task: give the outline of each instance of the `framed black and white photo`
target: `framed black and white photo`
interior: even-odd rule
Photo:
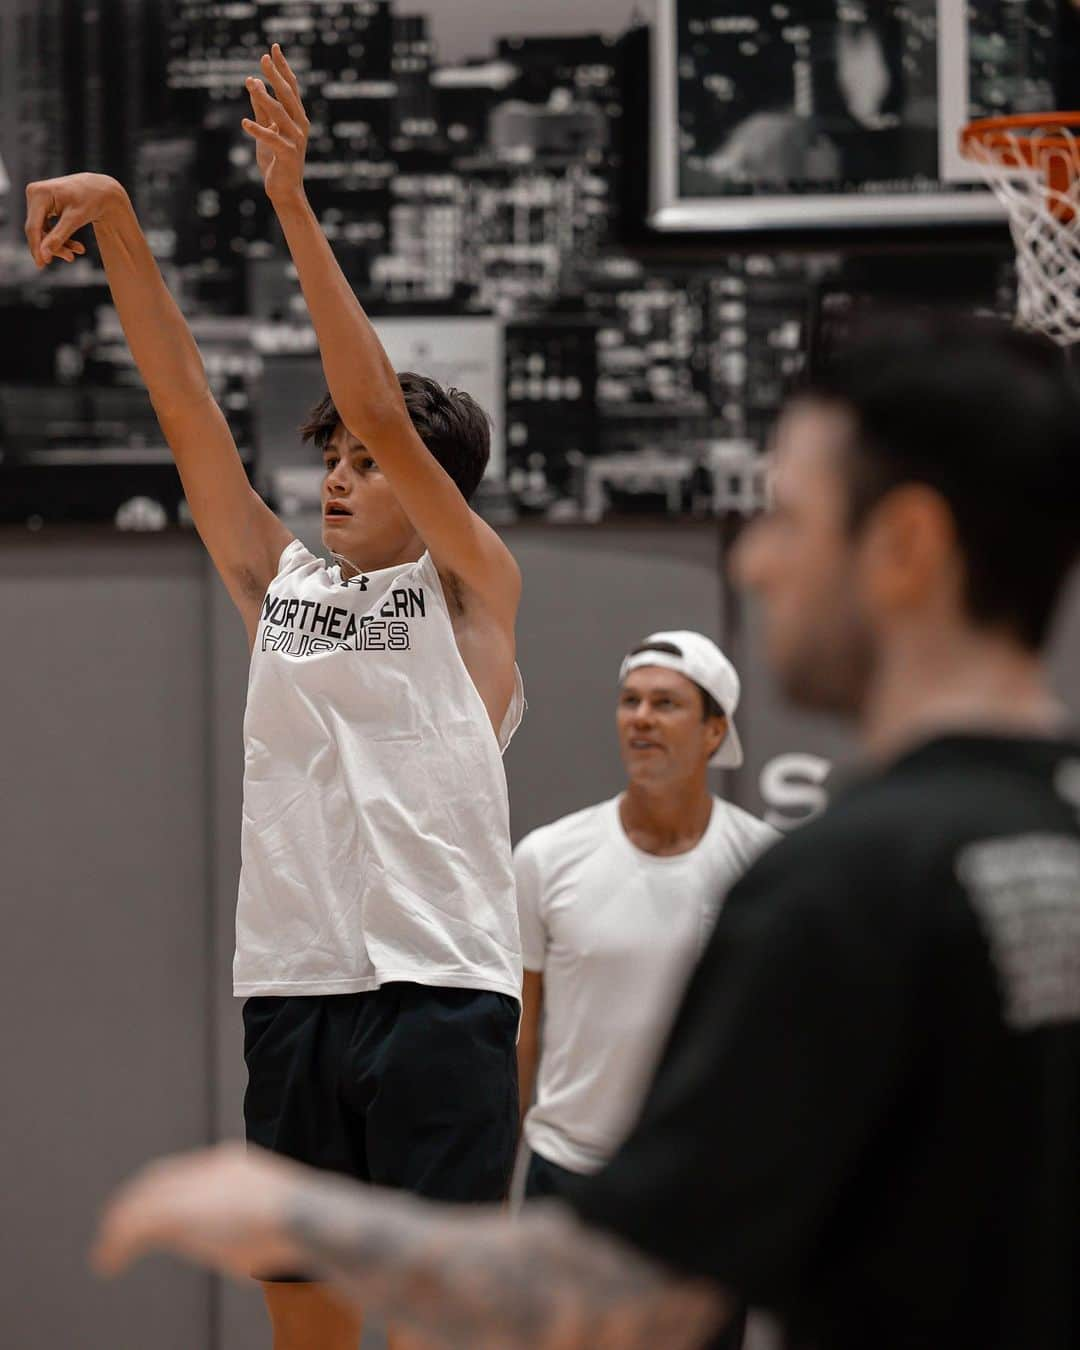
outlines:
[[[798,4],[767,0],[657,0],[652,79],[651,226],[673,232],[865,227],[1002,220],[1001,209],[958,150],[959,131],[973,117],[1054,107],[1059,0],[802,0]]]

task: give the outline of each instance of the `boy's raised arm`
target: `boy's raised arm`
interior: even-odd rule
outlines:
[[[35,263],[44,268],[57,256],[68,262],[86,249],[71,236],[88,223],[93,225],[112,296],[133,356],[147,388],[161,429],[174,455],[195,524],[231,596],[241,612],[250,635],[255,634],[262,597],[291,534],[250,486],[226,420],[212,395],[194,338],[162,277],[125,190],[116,180],[99,174],[79,173],[28,185],[26,235]]]
[[[278,96],[274,98],[260,78],[246,81],[255,117],[243,121],[244,130],[256,141],[258,164],[288,244],[317,337],[330,395],[345,426],[372,454],[438,567],[451,571],[498,612],[513,614],[521,585],[516,563],[496,533],[472,511],[453,481],[421,441],[409,417],[394,370],[375,331],[340,268],[304,193],[303,173],[309,123],[301,101],[298,81],[277,44],[262,59],[262,68]]]

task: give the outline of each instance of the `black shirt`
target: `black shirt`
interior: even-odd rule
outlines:
[[[791,1346],[828,1350],[1007,1350],[1076,1350],[1080,1345],[1080,743],[954,736],[934,741],[839,796],[825,814],[770,849],[732,891],[687,993],[639,1122],[610,1165],[579,1185],[573,1202],[579,1214],[683,1272],[711,1277],[755,1305],[778,1312]]]

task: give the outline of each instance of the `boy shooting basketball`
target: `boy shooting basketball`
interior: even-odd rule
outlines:
[[[245,783],[234,990],[244,1003],[247,1138],[309,1164],[448,1201],[499,1200],[508,1182],[517,1126],[515,1040],[521,975],[505,780],[500,757],[524,709],[513,639],[521,576],[504,543],[467,505],[488,461],[488,422],[471,398],[416,375],[397,375],[341,271],[303,192],[307,123],[295,78],[277,47],[262,62],[277,95],[249,80],[258,165],[287,239],[317,336],[329,391],[303,429],[324,455],[323,536],[336,565],[317,560],[252,491],[189,330],[162,279],[122,186],[100,175],[80,174],[29,185],[26,236],[38,266],[85,251],[74,231],[93,223],[116,309],[177,465],[200,534],[245,624],[253,648],[245,728]],[[261,1270],[278,1350],[356,1350],[360,1320],[298,1271]]]

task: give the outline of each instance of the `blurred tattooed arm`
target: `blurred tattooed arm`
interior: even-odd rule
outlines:
[[[366,1309],[410,1330],[427,1345],[473,1350],[695,1350],[729,1317],[728,1300],[714,1283],[679,1276],[612,1237],[583,1225],[564,1204],[554,1201],[530,1203],[516,1220],[496,1206],[451,1206],[334,1177],[250,1147],[228,1144],[151,1163],[118,1191],[104,1213],[93,1257],[102,1274],[116,1274],[149,1250],[167,1250],[244,1278],[254,1270],[301,1269],[328,1280]]]
[[[608,1235],[582,1225],[568,1208],[556,1202],[531,1203],[513,1224],[499,1211],[433,1205],[394,1193],[375,1191],[358,1194],[321,1180],[296,1195],[286,1213],[285,1226],[299,1250],[358,1302],[440,1344],[476,1350],[656,1350],[689,1350],[700,1345],[725,1322],[726,1300],[715,1284],[682,1279]]]

